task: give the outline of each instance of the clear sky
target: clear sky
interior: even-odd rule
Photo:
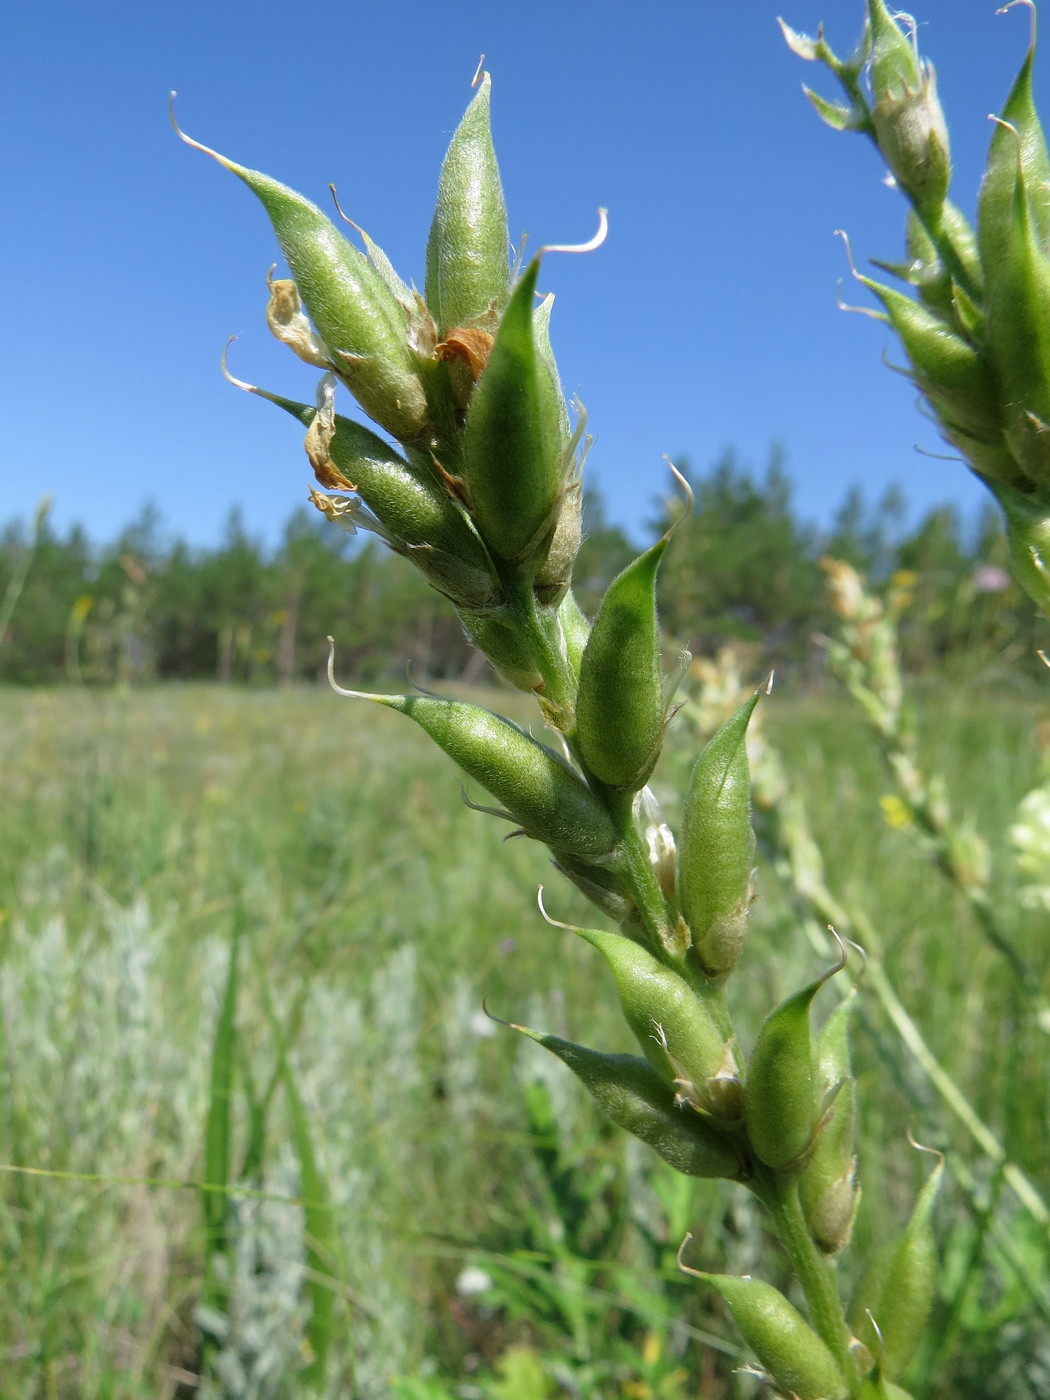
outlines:
[[[534,244],[588,239],[600,204],[609,206],[610,237],[594,255],[547,258],[541,282],[558,295],[552,330],[565,388],[582,396],[598,441],[588,465],[618,522],[640,527],[664,481],[661,453],[686,454],[702,470],[729,445],[756,468],[782,443],[802,515],[824,523],[850,483],[863,482],[873,497],[895,479],[916,508],[951,498],[968,508],[984,495],[959,464],[916,455],[914,444],[940,451],[937,432],[917,414],[913,389],[879,362],[896,348],[883,326],[836,309],[836,285],[847,269],[835,227],[849,230],[858,258],[900,256],[904,206],[865,140],[824,128],[800,92],[805,80],[833,96],[833,83],[785,49],[775,16],[811,33],[823,17],[835,49],[848,52],[860,31],[862,0],[664,0],[660,3],[355,0],[164,0],[61,1],[9,10],[0,78],[6,331],[1,346],[0,520],[29,515],[44,491],[55,493],[58,526],[78,520],[103,541],[152,500],[170,529],[202,545],[217,541],[230,506],[241,505],[248,526],[271,542],[310,484],[298,426],[266,404],[228,387],[217,366],[227,335],[241,334],[230,363],[239,376],[292,396],[310,398],[315,375],[270,339],[264,323],[265,275],[277,249],[261,207],[240,181],[176,140],[166,120],[167,91],[177,88],[179,121],[193,137],[294,186],[324,206],[333,180],[345,210],[383,246],[404,278],[422,283],[423,250],[443,151],[466,102],[480,53],[493,76],[493,123],[513,231],[526,230]],[[1028,10],[996,16],[994,0],[920,0],[921,44],[935,62],[953,139],[956,201],[971,215],[990,132],[987,114],[1000,108],[1027,45]],[[1045,112],[1050,100],[1046,63],[1037,77]]]

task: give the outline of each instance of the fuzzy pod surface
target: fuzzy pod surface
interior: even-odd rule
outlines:
[[[600,604],[581,659],[576,703],[577,737],[583,759],[596,778],[619,792],[630,793],[644,786],[657,760],[666,717],[662,691],[660,634],[656,608],[656,578],[668,541],[664,537],[625,568],[610,584]]]
[[[761,1026],[748,1062],[744,1096],[747,1131],[755,1155],[769,1167],[779,1170],[790,1168],[810,1146],[818,1123],[820,1098],[816,1078],[815,1055],[810,1020],[810,1005],[826,978],[821,978],[790,996],[772,1011]]]
[[[425,300],[443,336],[453,327],[470,326],[492,308],[501,312],[507,295],[509,237],[502,185],[490,130],[491,80],[486,72],[450,143],[441,169],[437,202],[427,242]]]
[[[781,1393],[803,1400],[837,1400],[847,1394],[847,1386],[839,1367],[827,1346],[784,1295],[771,1285],[753,1278],[688,1271],[696,1273],[724,1298],[741,1333]]]
[[[737,1179],[742,1167],[734,1147],[703,1120],[676,1107],[672,1092],[646,1060],[625,1054],[603,1054],[555,1036],[515,1027],[560,1058],[584,1084],[601,1110],[609,1119],[649,1145],[678,1172],[695,1177]]]
[[[679,849],[679,896],[682,913],[692,932],[694,948],[708,977],[726,977],[736,964],[744,937],[755,839],[750,825],[750,778],[745,742],[746,729],[759,697],[756,692],[711,738],[694,767],[683,811]]]
[[[411,717],[450,758],[502,803],[511,817],[531,836],[548,844],[554,851],[583,856],[600,856],[612,850],[618,837],[607,812],[582,781],[562,759],[510,721],[471,703],[425,695],[382,695],[338,689],[339,693],[380,703]]]
[[[665,1083],[678,1086],[678,1097],[692,1104],[695,1093],[695,1107],[706,1109],[705,1086],[725,1068],[727,1047],[704,1003],[675,971],[659,962],[648,950],[621,934],[602,930],[580,929],[578,933],[604,957],[613,975],[623,1012],[645,1055]]]
[[[505,560],[518,562],[530,555],[553,524],[563,485],[563,447],[558,418],[557,389],[535,343],[532,309],[539,263],[534,260],[515,287],[500,322],[488,360],[471,400],[463,435],[461,462],[477,529],[492,551]]]

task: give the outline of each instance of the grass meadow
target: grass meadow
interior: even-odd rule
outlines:
[[[543,882],[551,916],[580,924],[596,917],[550,868],[542,849],[461,803],[454,768],[404,717],[318,689],[264,691],[172,686],[136,692],[65,690],[0,692],[0,1396],[7,1400],[334,1396],[535,1400],[558,1396],[738,1400],[758,1393],[720,1303],[674,1269],[675,1250],[689,1228],[695,1265],[744,1273],[762,1257],[762,1220],[740,1188],[678,1178],[642,1146],[605,1127],[568,1071],[482,1010],[611,1049],[631,1049],[608,975],[589,946],[540,919],[534,889]],[[834,895],[879,931],[886,975],[941,1066],[1041,1199],[1050,1196],[1046,911],[1018,912],[1009,830],[1021,798],[1045,776],[1036,695],[929,687],[917,700],[922,762],[943,774],[955,812],[989,841],[995,902],[1040,987],[1021,987],[914,832],[885,819],[891,784],[859,716],[838,693],[774,695],[765,727],[806,807]],[[1050,1393],[1048,1226],[951,1109],[863,982],[855,1031],[865,1194],[854,1238],[861,1251],[887,1210],[903,1221],[928,1164],[906,1135],[948,1151],[950,1170],[936,1221],[945,1268],[931,1332],[913,1375],[916,1395],[996,1400]],[[760,829],[759,891],[749,943],[729,994],[740,1025],[753,1032],[768,1007],[834,959]],[[670,815],[695,744],[684,714],[654,784]],[[856,1249],[839,1266],[851,1278]]]

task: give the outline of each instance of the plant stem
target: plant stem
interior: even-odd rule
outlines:
[[[860,1381],[860,1369],[849,1345],[849,1332],[839,1295],[834,1268],[818,1249],[807,1227],[799,1200],[797,1178],[763,1170],[750,1185],[769,1211],[777,1234],[786,1252],[805,1295],[814,1326],[835,1358],[851,1388]]]

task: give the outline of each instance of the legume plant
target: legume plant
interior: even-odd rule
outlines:
[[[334,652],[329,673],[338,694],[392,708],[420,727],[497,804],[482,809],[550,850],[555,868],[593,903],[603,926],[568,929],[607,963],[639,1054],[610,1054],[515,1025],[580,1078],[605,1114],[686,1175],[722,1179],[760,1201],[790,1262],[806,1313],[764,1280],[693,1270],[684,1240],[680,1266],[723,1297],[770,1388],[797,1400],[899,1400],[933,1300],[939,1270],[931,1221],[945,1165],[937,1153],[907,1221],[887,1220],[846,1301],[835,1264],[849,1244],[860,1191],[855,1147],[857,1099],[848,1046],[856,992],[848,987],[816,1026],[815,1000],[861,971],[863,954],[834,935],[821,972],[771,1009],[749,1045],[734,1030],[731,989],[744,952],[756,880],[746,731],[766,687],[758,686],[703,746],[689,777],[675,834],[647,785],[660,756],[683,666],[665,666],[656,600],[659,571],[673,528],[612,581],[593,620],[582,615],[571,586],[581,531],[582,472],[589,443],[582,406],[564,401],[549,337],[552,298],[535,299],[542,259],[563,248],[543,248],[523,267],[510,266],[506,209],[489,127],[490,77],[483,73],[442,167],[421,292],[406,284],[366,234],[356,243],[312,203],[272,178],[208,151],[260,199],[292,276],[271,279],[267,318],[273,333],[322,374],[314,406],[242,385],[302,421],[316,484],[310,499],[339,528],[372,530],[448,599],[469,636],[507,683],[535,698],[548,731],[545,739],[478,705],[429,693],[369,694],[337,684]],[[975,233],[949,198],[949,143],[931,66],[919,56],[912,22],[869,0],[863,38],[851,59],[784,26],[793,52],[832,71],[847,96],[843,105],[809,94],[825,122],[870,137],[909,203],[907,261],[891,268],[905,292],[857,273],[902,341],[913,378],[949,440],[1002,504],[1018,577],[1047,612],[1050,608],[1050,162],[1031,96],[1033,45],[994,130]],[[397,446],[335,409],[339,385]],[[919,791],[911,809],[942,836]]]

